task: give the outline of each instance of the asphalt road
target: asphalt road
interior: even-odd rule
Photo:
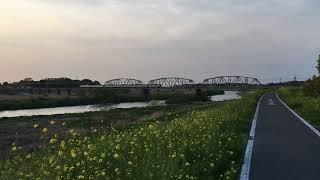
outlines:
[[[250,172],[250,180],[320,180],[320,138],[287,109],[277,98],[275,93],[269,93],[262,99],[257,122],[253,151]]]

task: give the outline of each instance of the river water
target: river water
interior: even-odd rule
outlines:
[[[137,107],[137,108],[142,107],[157,106],[161,106],[165,105],[165,101],[151,101],[149,102],[132,102],[122,103],[111,105],[85,105],[79,106],[59,107],[49,108],[31,109],[17,110],[1,111],[0,114],[0,118],[7,117],[14,117],[29,116],[50,115],[64,114],[75,113],[81,113],[99,111],[107,111],[113,109],[125,109]]]
[[[229,100],[241,99],[241,96],[238,94],[241,92],[237,91],[225,91],[225,94],[212,96],[211,99],[213,101],[217,102]]]
[[[99,111],[107,111],[112,109],[116,109],[120,108],[125,109],[137,107],[137,108],[141,107],[158,106],[163,106],[165,105],[165,101],[151,101],[149,102],[132,102],[122,103],[111,105],[90,105],[78,106],[62,107],[48,108],[32,109],[16,110],[4,111],[0,111],[0,118],[9,117],[33,116],[46,115],[68,114],[73,113],[81,113]],[[211,96],[211,100],[216,102],[228,100],[239,99],[242,97],[237,94],[240,92],[236,91],[225,91],[225,94],[221,95]]]

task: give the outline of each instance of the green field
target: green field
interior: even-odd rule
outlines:
[[[247,134],[257,102],[262,92],[248,95],[240,100],[232,101],[193,108],[187,112],[182,114],[171,113],[160,120],[156,118],[148,122],[144,121],[130,125],[124,128],[107,131],[94,129],[84,137],[75,130],[69,130],[63,138],[56,136],[50,137],[50,140],[33,152],[26,152],[13,144],[10,158],[0,162],[0,179],[108,179],[238,179],[247,138]],[[35,127],[46,137],[51,127]]]
[[[320,97],[309,96],[305,95],[302,89],[300,88],[282,88],[278,90],[278,91],[280,98],[284,100],[288,105],[290,107],[301,115],[304,119],[308,121],[314,126],[318,128],[320,128]]]

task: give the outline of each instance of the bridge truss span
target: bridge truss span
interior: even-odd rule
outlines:
[[[256,78],[240,76],[221,76],[217,77],[206,79],[201,83],[205,86],[219,87],[224,88],[241,88],[256,87],[262,85],[260,81]]]
[[[193,81],[194,80],[182,78],[176,77],[169,77],[167,78],[162,78],[156,79],[149,81],[148,86],[150,87],[154,87],[171,88],[184,88],[191,87],[197,84]]]
[[[119,79],[114,79],[106,81],[104,85],[104,87],[115,88],[136,88],[143,87],[144,85],[144,83],[140,80],[128,78],[117,78]]]

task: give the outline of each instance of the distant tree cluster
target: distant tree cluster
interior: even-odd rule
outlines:
[[[0,86],[7,86],[11,85],[7,82],[2,82],[4,83],[0,83]]]
[[[18,82],[15,82],[11,84],[7,83],[8,82],[3,83],[3,86],[21,88],[21,87],[26,88],[77,88],[83,85],[101,85],[99,81],[93,81],[89,79],[77,80],[71,80],[73,79],[62,77],[64,78],[48,78],[37,81],[35,81],[31,78],[26,78]]]
[[[320,54],[319,57],[317,61],[317,67],[316,67],[318,71],[318,72],[320,76]]]
[[[316,67],[318,71],[319,75],[319,76],[314,76],[313,79],[311,79],[305,82],[303,88],[305,94],[308,95],[313,96],[317,96],[319,97],[320,95],[320,54],[319,57],[317,61],[317,65]]]

